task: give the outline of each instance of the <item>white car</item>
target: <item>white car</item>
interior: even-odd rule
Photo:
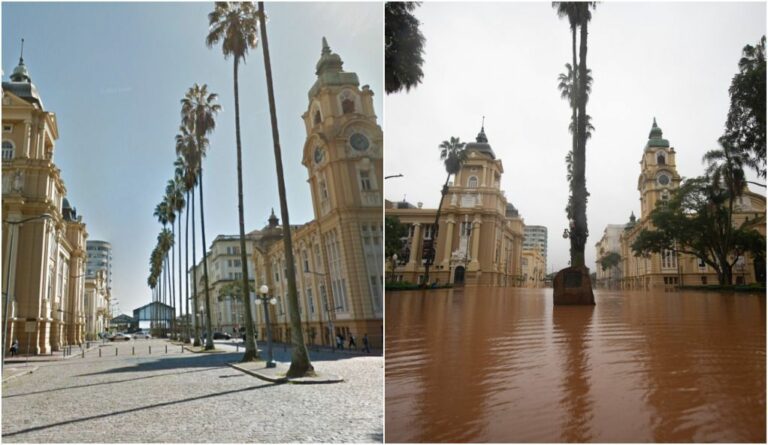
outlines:
[[[118,333],[111,337],[110,338],[111,341],[127,341],[131,340],[131,335],[123,333]]]
[[[149,333],[140,331],[133,334],[133,338],[136,339],[151,339],[152,337]]]

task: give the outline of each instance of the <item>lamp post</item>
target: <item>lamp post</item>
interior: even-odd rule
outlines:
[[[8,245],[8,251],[5,290],[4,288],[5,299],[3,313],[4,311],[3,324],[3,332],[2,336],[3,340],[2,351],[2,363],[0,367],[4,367],[5,351],[6,349],[5,340],[8,336],[8,323],[9,311],[8,309],[11,298],[9,291],[9,284],[11,280],[11,263],[14,238],[13,240],[14,230],[10,230],[10,235]],[[20,225],[26,222],[46,218],[51,219],[54,217],[47,213],[46,213],[17,221],[3,221],[9,225]]]
[[[262,285],[259,290],[261,295],[256,297],[261,300],[263,304],[265,316],[267,334],[268,348],[268,359],[266,363],[266,368],[273,368],[277,366],[273,359],[272,344],[272,337],[268,304],[276,305],[276,299],[268,296],[269,289],[267,285]]]

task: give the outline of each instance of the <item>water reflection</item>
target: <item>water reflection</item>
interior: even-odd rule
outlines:
[[[550,290],[468,288],[449,291],[387,294],[386,306],[386,438],[387,442],[532,442],[765,441],[765,296],[704,293],[596,293],[597,307],[552,307]]]

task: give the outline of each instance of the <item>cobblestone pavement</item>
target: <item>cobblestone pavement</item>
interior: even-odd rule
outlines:
[[[383,360],[381,356],[348,356],[319,352],[310,353],[316,370],[344,376],[345,383],[318,385],[271,384],[248,375],[225,365],[239,360],[243,353],[194,354],[180,351],[180,347],[161,340],[136,340],[135,356],[131,355],[133,342],[105,345],[99,358],[97,349],[89,351],[84,359],[79,357],[64,361],[35,364],[40,367],[34,373],[14,379],[2,385],[2,441],[31,443],[52,442],[164,442],[187,443],[214,442],[221,443],[244,442],[381,442],[383,433]],[[276,361],[290,362],[289,350],[279,348],[274,351]],[[151,344],[152,356],[147,353]]]

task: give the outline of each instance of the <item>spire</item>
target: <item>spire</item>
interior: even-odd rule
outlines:
[[[278,219],[275,214],[274,212],[274,208],[272,208],[271,213],[271,214],[268,220],[269,222],[269,227],[272,228],[277,227],[278,225]]]
[[[322,41],[322,47],[321,56],[331,55],[331,51],[325,36],[323,36]]]
[[[652,127],[649,134],[649,139],[646,145],[646,149],[653,147],[669,148],[670,145],[668,140],[662,138],[663,133],[661,129],[657,124],[655,117],[654,116]]]
[[[343,63],[339,55],[332,52],[324,36],[322,39],[322,46],[321,57],[316,66],[316,73],[319,77],[327,73],[334,73],[341,72]]]
[[[476,138],[476,142],[481,143],[488,143],[488,140],[486,135],[484,131],[484,120],[485,116],[483,116],[482,119],[481,129]]]
[[[14,69],[9,79],[14,82],[24,82],[31,83],[31,79],[28,72],[23,60],[23,49],[24,39],[21,39],[21,51],[19,63]]]

